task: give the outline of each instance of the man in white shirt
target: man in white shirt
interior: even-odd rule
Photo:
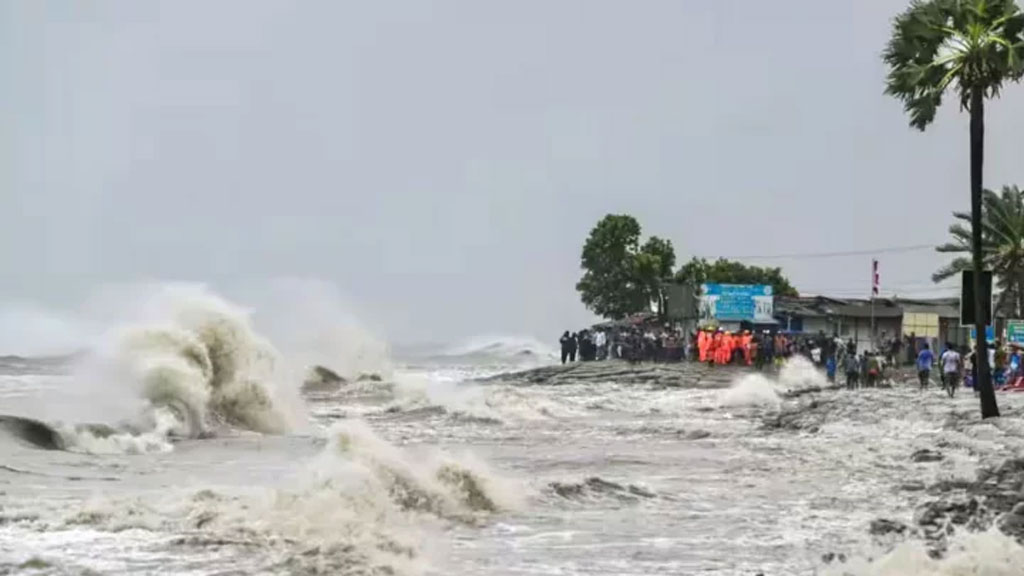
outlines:
[[[959,381],[962,365],[962,360],[961,356],[952,345],[947,344],[947,348],[940,357],[940,362],[943,372],[943,383],[949,385],[957,385]]]

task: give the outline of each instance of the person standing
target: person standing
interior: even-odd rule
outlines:
[[[570,343],[571,336],[569,331],[565,331],[559,340],[560,344],[561,354],[561,362],[564,366],[568,360],[570,355],[571,348]]]
[[[1021,369],[1021,359],[1020,350],[1014,346],[1010,351],[1007,382],[1009,384],[1014,384],[1020,375]]]
[[[579,347],[579,338],[577,333],[573,333],[570,337],[569,342],[569,362],[575,362],[577,354]]]
[[[947,343],[947,349],[940,358],[940,362],[943,372],[943,379],[947,386],[956,387],[959,383],[959,379],[962,368],[962,360],[961,356],[952,345]]]
[[[881,373],[882,358],[878,352],[876,352],[868,356],[867,364],[867,385],[870,387],[877,388],[879,384]]]
[[[762,335],[761,333],[761,345],[758,346],[758,370],[764,370],[767,365],[770,369],[775,357],[775,340],[766,329]]]
[[[855,354],[847,354],[844,359],[844,370],[846,374],[846,385],[849,390],[856,388],[858,383],[860,370],[860,363]]]
[[[929,383],[931,367],[935,360],[934,355],[927,343],[923,343],[920,351],[917,356],[917,361],[916,359],[919,380],[920,384],[920,389],[923,390],[927,388]]]

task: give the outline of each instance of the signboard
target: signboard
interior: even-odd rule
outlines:
[[[764,285],[703,284],[701,290],[699,315],[701,322],[738,322],[742,321],[759,322],[773,322],[773,311],[774,303],[772,286]]]
[[[995,341],[995,335],[993,326],[990,325],[986,327],[986,341],[990,343]],[[973,342],[973,340],[977,340],[977,330],[973,326],[970,330],[970,338]]]
[[[1024,345],[1024,320],[1008,320],[1006,326],[1007,340],[1012,343]]]

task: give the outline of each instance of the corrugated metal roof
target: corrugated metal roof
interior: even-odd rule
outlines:
[[[872,303],[870,299],[841,299],[822,296],[793,298],[777,297],[775,305],[776,315],[813,318],[827,316],[840,316],[858,318],[869,318],[873,315],[877,318],[899,318],[906,312],[938,314],[942,318],[959,318],[959,302],[958,298],[922,299],[907,300],[886,298],[875,299],[872,313]]]
[[[899,307],[874,305],[873,309],[870,304],[859,304],[850,304],[836,307],[836,311],[835,315],[846,317],[867,318],[873,317],[878,318],[891,318],[902,317],[904,311]]]

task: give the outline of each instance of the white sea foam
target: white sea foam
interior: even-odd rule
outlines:
[[[770,377],[760,373],[746,374],[738,379],[733,385],[721,393],[720,404],[727,407],[756,406],[778,408],[782,402],[782,394],[788,392],[827,387],[829,384],[824,374],[805,358],[797,356],[787,361],[775,377]]]
[[[145,431],[127,432],[101,433],[90,427],[78,427],[67,425],[58,426],[56,430],[61,436],[68,451],[92,454],[141,454],[157,452],[168,452],[174,449],[169,439],[170,434],[183,434],[188,431],[182,429],[183,424],[174,412],[164,407],[153,409],[149,417],[149,425]]]
[[[781,404],[781,399],[777,391],[777,385],[766,377],[760,374],[747,374],[742,377],[728,389],[722,392],[720,404],[727,407],[760,406],[778,408]]]
[[[958,537],[944,558],[935,560],[929,556],[923,543],[919,541],[909,541],[900,544],[890,551],[882,554],[873,559],[856,558],[827,570],[824,576],[1019,576],[1024,568],[1024,549],[1012,539],[995,530],[982,533],[968,533]]]
[[[497,422],[511,422],[539,420],[577,415],[579,412],[564,404],[552,401],[540,394],[511,387],[496,385],[492,386],[463,381],[434,372],[422,372],[400,371],[395,374],[395,402],[388,409],[406,411],[418,408],[438,407],[450,414],[482,420],[491,420]]]

